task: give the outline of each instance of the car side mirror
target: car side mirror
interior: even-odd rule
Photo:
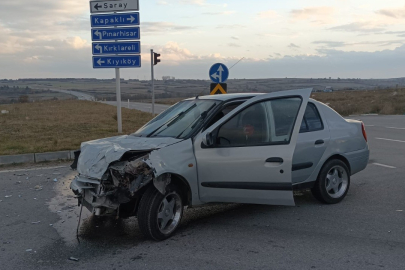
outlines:
[[[204,137],[203,135],[202,141],[205,146],[210,147],[214,145],[214,142],[212,133],[207,133]]]

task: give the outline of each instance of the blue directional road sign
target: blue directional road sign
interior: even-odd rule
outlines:
[[[131,56],[93,56],[93,68],[97,69],[110,68],[140,68],[141,66],[141,56],[139,55],[133,55]]]
[[[95,15],[91,15],[91,27],[104,27],[125,26],[132,26],[139,25],[140,23],[140,17],[138,12],[134,12],[136,13],[127,13],[111,14]]]
[[[229,70],[225,65],[221,63],[217,63],[212,66],[209,72],[210,79],[215,83],[224,83],[228,80],[229,74]]]
[[[101,41],[122,40],[139,40],[140,38],[140,31],[139,27],[129,27],[125,28],[121,28],[101,29],[92,29],[92,40],[95,41]]]
[[[93,49],[93,55],[101,55],[122,54],[138,54],[141,52],[140,43],[139,41],[136,41],[132,42],[107,42],[93,43],[92,47]]]

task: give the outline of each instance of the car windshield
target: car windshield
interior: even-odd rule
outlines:
[[[140,137],[163,137],[184,138],[191,134],[195,129],[199,128],[201,124],[208,114],[219,102],[215,100],[205,100],[197,99],[193,100],[182,101],[171,107],[152,120],[132,135]]]

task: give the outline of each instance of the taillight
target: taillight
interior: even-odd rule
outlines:
[[[366,132],[364,123],[362,121],[362,131],[364,138],[366,141],[367,142],[368,141],[367,137],[367,133]]]

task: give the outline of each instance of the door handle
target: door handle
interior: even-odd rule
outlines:
[[[315,145],[320,145],[325,143],[324,140],[317,140],[315,143]]]
[[[268,163],[282,163],[285,161],[281,158],[277,157],[272,157],[274,158],[269,158],[265,161]]]

